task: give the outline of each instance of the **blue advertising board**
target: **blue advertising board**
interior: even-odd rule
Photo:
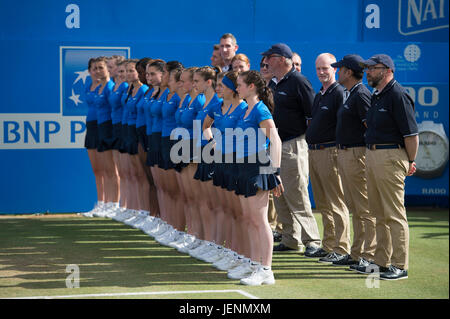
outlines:
[[[4,182],[0,194],[0,213],[73,212],[90,210],[97,198],[94,178],[87,153],[84,147],[86,105],[82,89],[90,80],[87,71],[88,58],[99,56],[123,55],[128,58],[152,57],[167,60],[180,60],[186,67],[208,65],[213,46],[225,32],[231,32],[236,36],[240,53],[245,53],[250,59],[252,69],[258,69],[261,53],[277,42],[285,42],[302,56],[302,72],[311,82],[316,92],[321,88],[315,70],[315,59],[320,53],[331,52],[339,59],[348,53],[357,53],[366,58],[378,53],[386,53],[392,56],[396,65],[395,78],[410,91],[416,101],[416,115],[418,122],[429,121],[443,125],[448,137],[448,51],[448,0],[334,0],[302,1],[280,0],[275,7],[269,0],[229,0],[225,8],[221,2],[199,0],[194,3],[178,0],[151,2],[140,0],[120,1],[116,0],[78,1],[29,0],[20,2],[0,1],[0,49],[2,56],[0,63],[3,75],[0,79],[0,176]],[[444,199],[439,204],[448,205],[448,164],[441,176],[431,179],[408,177],[406,184],[407,204],[409,197],[416,196],[414,204],[436,204],[436,195]]]

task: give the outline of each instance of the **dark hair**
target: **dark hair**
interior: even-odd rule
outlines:
[[[184,67],[182,63],[178,61],[168,61],[165,66],[167,71],[170,73],[171,72],[177,69],[183,69]]]
[[[96,61],[96,58],[90,58],[88,62],[88,70],[90,70],[92,66]]]
[[[219,50],[220,49],[220,45],[218,44],[214,44],[213,49],[213,51]]]
[[[352,70],[353,76],[354,78],[358,80],[362,80],[363,76],[364,76],[364,72],[365,71],[359,72]]]
[[[273,94],[270,88],[268,88],[264,79],[262,75],[258,71],[250,70],[251,71],[246,71],[239,74],[243,81],[246,85],[255,84],[256,90],[258,97],[269,109],[272,114],[273,110],[274,104]]]
[[[154,67],[160,71],[160,72],[164,72],[164,68],[166,63],[165,62],[164,60],[158,59],[154,59],[149,65],[149,67]]]
[[[224,76],[225,76],[231,80],[236,88],[237,88],[237,79],[239,75],[239,72],[235,71],[229,71],[227,72],[226,72]],[[239,93],[235,92],[233,94],[234,97],[238,96],[238,94]]]
[[[215,89],[217,80],[217,73],[215,69],[209,66],[203,66],[205,67],[201,67],[194,72],[197,73],[206,81],[208,80],[212,80],[212,85],[213,89]]]
[[[137,67],[142,67],[145,71],[145,68],[147,64],[152,62],[152,59],[148,57],[143,57],[145,58],[141,58],[136,64]]]
[[[173,69],[169,74],[174,74],[175,81],[178,82],[180,81],[181,75],[184,69],[185,68],[175,68],[177,69]]]

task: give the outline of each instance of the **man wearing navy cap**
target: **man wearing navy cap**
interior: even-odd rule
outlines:
[[[322,87],[315,97],[312,109],[312,116],[306,132],[306,139],[309,150],[309,167],[312,189],[317,211],[321,212],[323,224],[323,237],[322,242],[324,252],[328,253],[318,260],[322,263],[331,263],[343,260],[350,253],[350,231],[349,214],[345,201],[341,179],[337,167],[336,128],[338,108],[342,105],[344,94],[344,88],[335,79],[336,68],[332,67],[332,63],[336,62],[336,58],[331,53],[323,53],[318,56],[315,62],[317,75]],[[308,257],[321,257],[316,254],[304,254]]]
[[[338,69],[338,82],[346,88],[343,104],[339,108],[337,112],[336,139],[336,144],[338,151],[337,160],[339,173],[341,177],[347,206],[352,213],[353,239],[350,254],[341,260],[333,262],[333,265],[348,266],[352,268],[356,265],[363,265],[373,260],[376,244],[375,217],[369,213],[366,177],[365,152],[365,145],[364,134],[366,130],[366,115],[370,105],[371,94],[367,87],[362,83],[365,68],[361,65],[364,61],[359,55],[351,54],[345,56],[339,61],[330,65]]]
[[[376,231],[377,243],[373,263],[365,267],[355,267],[358,272],[366,273],[375,266],[379,267],[380,279],[389,280],[395,280],[408,278],[409,231],[404,200],[404,194],[405,178],[415,173],[415,165],[414,161],[418,150],[418,130],[414,110],[414,102],[404,89],[394,78],[395,67],[391,58],[384,54],[378,54],[365,61],[368,84],[375,89],[371,99],[371,106],[368,111],[366,122],[368,127],[365,136],[366,148],[366,171],[369,206],[369,210],[376,218]]]
[[[305,138],[307,122],[306,118],[310,116],[312,103],[314,98],[314,91],[308,79],[297,71],[293,66],[291,49],[285,43],[279,43],[274,45],[268,50],[262,53],[268,66],[268,70],[276,77],[277,82],[273,87],[275,107],[273,114],[274,121],[277,127],[282,143],[281,171],[280,176],[284,184],[285,192],[279,197],[274,199],[279,220],[282,224],[282,240],[280,244],[274,247],[274,251],[298,251],[302,246],[306,246],[306,252],[314,252],[319,249],[321,242],[316,221],[312,212],[308,191],[308,180],[309,176],[308,161],[308,150]]]

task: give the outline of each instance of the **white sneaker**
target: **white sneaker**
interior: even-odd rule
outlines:
[[[205,242],[200,246],[193,250],[189,252],[189,255],[192,257],[199,259],[199,257],[207,252],[211,249],[214,248],[212,243],[207,241],[203,241]]]
[[[117,215],[115,219],[116,221],[121,222],[130,218],[133,216],[134,216],[134,214],[133,210],[127,209],[126,210]]]
[[[167,231],[167,227],[168,225],[162,220],[161,220],[151,229],[150,229],[146,232],[149,236],[154,237],[155,237],[160,234],[161,234],[166,231]]]
[[[195,239],[192,243],[178,249],[179,252],[184,253],[189,253],[189,251],[193,250],[201,245],[203,241],[200,239],[196,238],[193,236]]]
[[[97,208],[93,214],[94,217],[103,217],[104,212],[109,208],[106,203],[100,202],[99,201]]]
[[[206,262],[209,263],[213,263],[221,259],[222,259],[222,253],[224,249],[222,246],[217,246],[216,248],[212,250],[207,254],[201,256],[201,259]]]
[[[94,214],[98,212],[100,209],[100,204],[98,201],[94,206],[94,208],[90,211],[89,212],[81,213],[82,216],[87,217],[94,217]]]
[[[181,237],[183,233],[175,229],[173,229],[173,230],[170,234],[159,241],[159,243],[165,246],[169,246],[169,244],[175,242]]]
[[[95,214],[94,212],[94,216],[99,217],[103,217],[103,218],[114,209],[114,207],[112,203],[105,203],[102,210],[98,210]]]
[[[132,210],[131,214],[129,218],[123,220],[123,223],[129,226],[132,226],[134,221],[140,216],[140,212],[136,210]]]
[[[113,217],[124,209],[117,205],[115,205],[106,215],[105,217],[113,219],[115,218]]]
[[[193,242],[195,239],[193,236],[186,233],[183,233],[182,236],[180,236],[178,240],[171,243],[169,243],[169,247],[170,247],[174,248],[178,250],[180,248],[184,246],[186,246]]]
[[[241,284],[251,286],[255,286],[265,284],[275,284],[275,281],[273,273],[270,269],[264,269],[263,266],[259,266],[255,271],[253,271],[251,275],[247,277],[241,279],[240,282]]]
[[[119,216],[124,213],[127,209],[124,207],[120,207],[118,208],[109,214],[110,218],[111,218],[116,221],[119,221],[117,220]]]
[[[225,248],[221,251],[220,256],[220,258],[214,262],[213,262],[212,266],[220,270],[226,270],[226,268],[222,268],[226,265],[231,262],[231,260],[233,257],[233,252],[229,249]]]
[[[261,264],[257,264],[253,265],[250,259],[246,259],[246,261],[244,262],[239,266],[233,269],[228,272],[227,277],[231,279],[241,279],[247,277],[252,274],[252,272]]]
[[[146,223],[145,223],[141,229],[143,232],[149,235],[153,232],[157,230],[159,226],[162,222],[162,220],[158,218],[154,217],[153,217],[150,219],[148,218]]]
[[[173,230],[173,227],[165,222],[163,222],[163,223],[160,227],[158,231],[154,233],[154,238],[156,241],[158,236],[159,237],[163,235],[164,233],[169,232]]]
[[[139,211],[135,219],[129,221],[129,225],[134,228],[139,228],[143,223],[147,216],[147,213],[143,211]]]
[[[138,228],[144,232],[149,229],[152,224],[155,223],[155,217],[148,215],[143,221],[142,226],[141,224]]]

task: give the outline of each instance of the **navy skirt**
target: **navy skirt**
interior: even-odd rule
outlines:
[[[149,144],[148,148],[149,150],[147,153],[147,162],[146,162],[148,166],[154,166],[156,165],[160,167],[164,166],[163,161],[162,154],[162,150],[161,145],[162,147],[161,136],[161,132],[154,132],[149,137],[149,141],[148,139]]]
[[[138,142],[142,147],[145,152],[148,152],[148,140],[146,130],[146,125],[136,128],[137,132]]]
[[[135,125],[128,125],[127,130],[128,128],[128,131],[126,139],[126,149],[127,153],[131,155],[135,155],[138,154],[138,137],[136,127]]]
[[[113,128],[112,121],[110,120],[104,122],[100,124],[98,124],[98,129],[99,141],[97,149],[100,152],[111,150],[114,142],[113,135]]]
[[[127,153],[127,144],[128,128],[128,124],[122,124],[121,127],[121,137],[119,143],[119,152],[122,153]]]
[[[176,143],[178,149],[177,155],[182,160],[178,163],[174,163],[175,167],[173,168],[177,171],[180,172],[191,163],[194,161],[194,147],[196,144],[196,140],[190,139],[181,139],[177,141],[174,141],[174,146]],[[183,144],[177,144],[181,142]]]
[[[122,141],[122,126],[121,122],[119,122],[115,124],[112,124],[112,138],[113,140],[112,145],[112,149],[116,150],[120,150],[121,145]]]
[[[238,195],[242,195],[246,197],[255,196],[259,189],[267,191],[271,190],[275,188],[281,183],[278,177],[273,173],[269,172],[269,168],[272,162],[262,163],[258,160],[255,161],[247,157],[243,159],[245,163],[237,163],[237,169],[238,177],[237,177],[235,193]]]
[[[201,158],[201,162],[198,164],[197,169],[195,173],[193,178],[202,181],[206,181],[213,180],[215,173],[216,165],[213,160],[211,163],[209,163],[205,162],[203,155],[203,149],[207,146],[205,145],[201,147],[200,154],[202,154]],[[212,152],[209,154],[212,158],[214,155],[214,149],[212,149]]]
[[[223,165],[222,176],[222,182],[220,186],[225,189],[229,191],[236,191],[238,178],[239,174],[239,165],[236,158],[236,153],[232,153],[232,162],[230,163],[225,162]]]
[[[98,134],[98,127],[97,122],[95,119],[94,121],[90,121],[86,122],[86,133],[85,138],[84,147],[88,149],[97,149],[98,145],[98,139],[99,141]]]
[[[175,140],[170,140],[170,136],[165,136],[161,138],[161,150],[162,162],[160,167],[166,170],[175,168],[177,164],[175,164],[172,160],[170,155],[173,144],[174,145],[179,141]]]

